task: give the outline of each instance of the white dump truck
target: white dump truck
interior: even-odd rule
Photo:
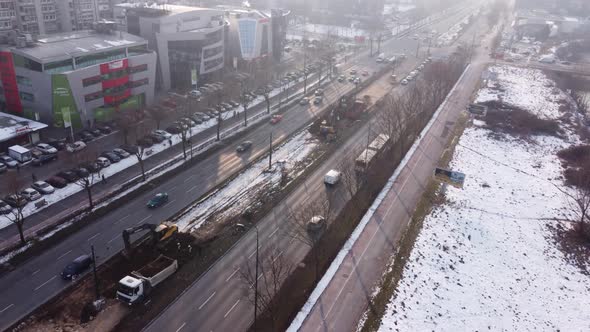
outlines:
[[[117,293],[117,298],[121,301],[130,305],[141,302],[148,296],[152,289],[169,277],[178,269],[178,260],[162,255],[156,259],[138,270],[131,273],[131,275],[126,276],[119,281]]]

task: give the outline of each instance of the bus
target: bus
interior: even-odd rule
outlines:
[[[389,136],[385,134],[378,135],[358,157],[355,162],[355,171],[360,174],[366,173],[379,158],[384,151],[385,151],[390,140]]]

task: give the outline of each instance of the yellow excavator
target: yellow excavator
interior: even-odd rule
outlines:
[[[178,228],[175,224],[167,223],[161,223],[160,225],[148,224],[144,224],[123,230],[122,235],[125,247],[124,252],[125,256],[130,256],[135,248],[147,240],[151,240],[154,246],[162,246],[172,239],[175,234],[178,233]],[[133,243],[130,240],[131,235],[143,231],[149,231],[148,235],[142,237]]]

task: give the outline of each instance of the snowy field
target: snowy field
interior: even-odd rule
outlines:
[[[280,186],[283,169],[287,171],[291,180],[296,178],[304,171],[306,167],[296,167],[304,165],[309,155],[317,146],[319,142],[305,129],[275,149],[273,156],[274,163],[272,171],[268,171],[268,159],[264,158],[254,164],[225,185],[193,205],[185,215],[178,219],[177,224],[181,230],[185,231],[189,229],[195,230],[202,226],[212,215],[217,219],[230,218],[243,212],[247,207],[256,202],[258,195],[263,192],[269,193]]]
[[[435,208],[426,219],[397,288],[397,294],[387,308],[379,331],[590,331],[590,287],[590,277],[584,273],[557,248],[551,228],[556,222],[548,219],[564,217],[570,205],[567,198],[556,186],[565,190],[560,162],[556,155],[559,150],[577,143],[578,137],[565,126],[566,138],[535,136],[526,141],[504,134],[501,139],[493,138],[483,121],[475,120],[473,126],[466,129],[457,146],[450,168],[467,174],[464,189],[446,187],[446,203]],[[478,101],[501,100],[529,111],[542,118],[555,119],[559,116],[559,102],[570,103],[569,97],[555,87],[540,71],[506,67],[492,67],[493,78],[478,94]]]

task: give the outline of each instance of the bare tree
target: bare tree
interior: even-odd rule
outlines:
[[[156,106],[147,109],[150,117],[156,124],[156,129],[160,130],[160,125],[162,121],[166,119],[167,115],[163,108]]]
[[[247,126],[247,118],[248,108],[252,100],[250,96],[248,95],[246,89],[245,91],[243,88],[242,93],[240,96],[240,102],[243,108],[244,118],[244,126]]]
[[[582,236],[590,239],[590,179],[580,176],[580,180],[578,181],[578,185],[574,187],[574,193],[560,189],[560,191],[566,195],[569,199],[572,216],[569,221],[577,225],[577,229]]]
[[[24,229],[25,217],[23,213],[24,208],[27,204],[27,199],[20,193],[24,187],[24,182],[20,179],[16,173],[7,174],[9,183],[8,188],[9,192],[9,196],[13,199],[15,204],[9,214],[6,215],[9,220],[16,226],[19,234],[20,240],[22,245],[26,244],[24,233]]]
[[[276,248],[271,248],[269,252],[265,253],[259,263],[259,268],[257,274],[255,263],[251,263],[247,262],[245,268],[240,269],[240,278],[248,295],[248,299],[253,305],[257,305],[258,312],[263,312],[267,313],[271,321],[272,327],[272,331],[276,331],[276,325],[279,311],[288,299],[278,296],[282,284],[291,273],[293,269],[293,264],[283,254],[283,252]],[[258,278],[262,278],[260,279],[257,290],[255,286]]]
[[[183,152],[183,158],[186,159],[187,157],[187,152],[186,150],[188,142],[191,136],[192,130],[192,128],[188,125],[181,123],[180,126],[180,131],[178,134],[181,140]]]
[[[138,144],[137,144],[136,148],[135,146],[134,154],[137,159],[140,166],[141,171],[142,175],[142,181],[146,181],[146,177],[144,160],[147,155],[145,146]]]
[[[262,88],[262,93],[266,103],[267,109],[267,113],[270,114],[271,110],[271,104],[270,93],[271,93],[273,89],[269,86],[268,85]]]
[[[222,125],[223,119],[222,113],[220,111],[217,117],[217,123],[216,127],[217,141],[220,141],[220,133]]]
[[[88,173],[86,176],[81,176],[75,183],[86,191],[90,209],[94,209],[94,205],[92,193],[92,186],[100,180],[100,168],[96,168],[99,170],[97,172],[93,172],[89,169],[87,169]],[[83,167],[95,161],[97,157],[97,154],[93,148],[88,148],[75,155],[75,162],[78,167]]]
[[[134,125],[134,124],[133,120],[129,117],[125,115],[118,115],[115,121],[118,127],[123,135],[125,144],[128,144],[128,137],[130,132]]]
[[[290,211],[286,224],[285,235],[310,247],[314,263],[314,280],[319,280],[321,252],[318,248],[319,241],[326,230],[327,221],[330,219],[331,203],[329,199],[325,198],[300,207],[295,211]],[[315,217],[320,217],[324,219],[324,223],[312,225],[311,222]]]

